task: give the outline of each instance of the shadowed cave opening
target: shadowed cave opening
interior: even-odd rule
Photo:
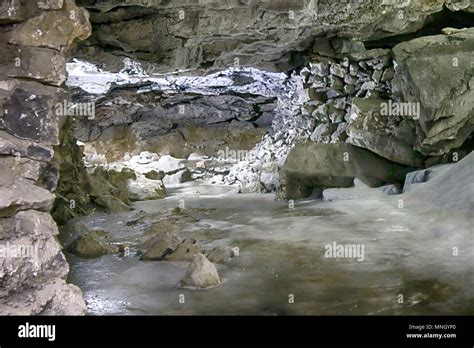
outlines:
[[[445,7],[443,7],[442,11],[437,12],[428,16],[425,21],[422,27],[418,30],[416,32],[392,36],[377,40],[365,41],[364,43],[367,49],[378,48],[392,48],[396,45],[402,42],[407,41],[426,36],[441,34],[443,28],[454,28],[456,29],[469,28],[474,26],[474,14],[472,13],[462,11],[454,12]]]

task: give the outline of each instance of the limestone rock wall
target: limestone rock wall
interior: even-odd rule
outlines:
[[[390,49],[367,49],[362,42],[338,37],[329,38],[323,37],[316,38],[312,51],[308,58],[309,64],[290,79],[295,82],[301,81],[302,98],[295,98],[289,103],[300,107],[290,111],[284,119],[276,118],[273,127],[276,131],[256,147],[259,152],[269,152],[277,165],[267,170],[260,169],[265,162],[260,155],[253,163],[237,166],[231,170],[228,182],[243,187],[244,191],[258,191],[260,186],[270,187],[278,182],[277,167],[281,168],[292,146],[301,142],[333,143],[344,142],[366,149],[394,163],[412,167],[423,167],[460,160],[472,150],[474,111],[472,91],[474,60],[472,41],[474,32],[472,28],[443,28],[440,35],[430,35],[403,42]]]
[[[203,95],[185,92],[175,95],[167,95],[157,90],[139,94],[135,89],[126,89],[113,91],[96,102],[96,111],[94,119],[81,118],[77,123],[75,129],[75,137],[85,143],[91,144],[99,152],[105,155],[109,161],[121,159],[126,152],[134,155],[146,150],[161,154],[168,154],[180,158],[186,158],[195,151],[205,155],[213,156],[223,147],[242,149],[251,149],[258,143],[271,126],[277,98],[246,94],[235,94]]]
[[[443,162],[472,138],[471,55],[472,30],[447,29],[439,36],[442,27],[452,24],[457,28],[471,26],[472,0],[405,1],[385,0],[357,1],[309,0],[290,1],[256,0],[195,1],[191,0],[164,1],[156,0],[103,1],[83,0],[82,4],[91,11],[93,35],[74,51],[74,55],[96,64],[104,70],[118,72],[124,68],[124,56],[139,61],[148,73],[180,70],[183,75],[203,74],[232,67],[252,66],[266,70],[292,73],[311,63],[297,78],[294,73],[288,80],[297,86],[302,78],[309,100],[302,110],[276,110],[271,131],[256,148],[258,160],[253,163],[234,167],[224,182],[242,186],[243,192],[265,190],[275,186],[278,179],[277,170],[294,144],[305,140],[327,143],[343,141],[369,150],[395,163],[414,167]],[[89,134],[76,134],[86,141],[96,137],[107,138],[110,134],[130,130],[118,127],[100,127],[97,120],[81,126]],[[420,102],[415,111],[392,112],[392,106],[398,102],[403,107]],[[165,141],[172,143],[186,142],[186,135],[176,134]],[[302,103],[297,91],[294,97],[284,98],[297,106]],[[139,122],[132,121],[130,129],[140,128]],[[167,115],[169,110],[156,110],[161,115]],[[390,115],[383,115],[380,111],[385,107]],[[207,103],[211,115],[213,107]],[[195,100],[196,110],[201,108]]]
[[[58,229],[49,212],[53,205],[59,171],[50,164],[54,154],[53,146],[58,144],[62,120],[56,115],[54,106],[67,98],[67,91],[62,87],[66,78],[65,57],[75,39],[84,39],[92,33],[87,11],[76,6],[73,0],[1,0],[0,5],[0,67],[0,292],[0,314],[27,315],[52,314],[78,315],[85,313],[85,305],[80,289],[65,282],[69,268],[56,236]]]
[[[302,71],[309,100],[303,109],[303,116],[308,115],[317,121],[309,140],[326,143],[344,141],[369,150],[396,163],[416,167],[422,166],[427,160],[431,163],[442,161],[444,157],[460,149],[472,135],[474,118],[473,89],[474,50],[473,45],[474,29],[468,28],[461,30],[446,28],[441,35],[428,36],[404,42],[395,46],[393,50],[383,49],[365,50],[361,42],[338,39],[317,45],[319,54],[313,56],[309,67]],[[321,51],[321,46],[332,48]],[[339,58],[345,51],[344,58]]]
[[[453,11],[468,11],[473,8],[469,1],[447,0],[419,1],[374,0],[354,1],[314,0],[214,0],[207,1],[189,0],[108,0],[104,1],[82,0],[82,4],[91,11],[91,20],[94,26],[94,34],[76,55],[105,65],[108,70],[119,69],[116,58],[126,56],[159,64],[158,70],[165,71],[180,69],[220,69],[238,64],[252,66],[268,70],[287,71],[303,62],[303,54],[312,44],[314,37],[329,34],[363,40],[374,40],[400,34],[413,32],[421,28],[429,15],[439,12],[446,6]]]
[[[442,156],[459,147],[473,134],[474,126],[474,28],[467,28],[463,30],[445,30],[443,35],[439,35],[421,38],[400,44],[393,49],[394,59],[398,63],[393,84],[394,99],[409,102],[416,102],[420,104],[420,117],[416,124],[417,139],[415,148],[426,156]]]

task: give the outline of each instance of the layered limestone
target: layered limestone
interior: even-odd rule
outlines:
[[[53,146],[59,144],[60,127],[63,122],[55,112],[55,105],[68,98],[66,91],[62,86],[66,78],[66,53],[76,39],[83,39],[90,35],[91,28],[86,10],[76,6],[73,0],[57,1],[24,1],[3,0],[0,9],[0,47],[2,51],[0,79],[0,246],[0,315],[79,315],[85,313],[86,307],[79,287],[65,283],[69,268],[57,238],[58,229],[49,212],[53,204],[59,171],[51,163],[54,153]]]
[[[296,146],[291,150],[280,173],[280,185],[276,196],[281,199],[298,199],[310,197],[321,198],[323,189],[332,188],[350,187],[354,185],[354,179],[358,179],[370,187],[382,186],[388,183],[402,183],[405,176],[409,169],[405,167],[391,163],[367,150],[356,147],[346,143],[326,144],[320,144],[312,142],[308,142]]]
[[[461,146],[472,134],[474,127],[474,28],[446,31],[446,34],[420,38],[396,46],[393,50],[394,58],[397,63],[393,87],[395,97],[406,102],[419,103],[421,111],[420,116],[415,125],[417,134],[415,148],[424,154],[432,156],[442,156]]]
[[[422,27],[429,16],[442,10],[445,4],[453,11],[467,11],[472,7],[464,1],[443,0],[427,1],[371,1],[259,0],[241,1],[237,0],[209,1],[204,2],[185,0],[170,1],[142,0],[120,1],[80,1],[85,6],[92,11],[91,18],[95,31],[83,48],[76,53],[82,57],[105,64],[110,71],[117,68],[117,56],[130,56],[136,59],[159,64],[158,70],[193,69],[197,70],[220,69],[237,65],[258,67],[266,70],[286,71],[302,63],[302,55],[312,44],[314,37],[324,34],[337,35],[362,40],[374,40],[399,34],[414,32]]]
[[[237,185],[241,192],[275,191],[278,181],[278,172],[293,145],[310,140],[319,143],[345,142],[368,150],[392,162],[405,166],[418,167],[448,161],[453,151],[463,156],[472,134],[472,106],[470,102],[471,29],[456,29],[469,22],[472,6],[469,1],[398,2],[394,1],[354,2],[312,1],[230,1],[198,3],[190,1],[159,2],[89,1],[83,4],[93,11],[91,15],[94,31],[92,37],[75,51],[75,55],[98,65],[85,69],[76,61],[71,66],[70,86],[82,88],[79,98],[96,98],[99,112],[97,120],[81,119],[75,135],[92,146],[92,152],[113,161],[127,152],[133,156],[145,151],[182,158],[194,153],[213,158],[219,150],[248,150],[254,155],[229,168],[215,170],[211,182]],[[261,70],[250,71],[248,66],[286,73],[286,78],[278,80]],[[265,78],[256,91],[251,87],[259,77]],[[457,28],[440,28],[450,23]],[[200,81],[195,74],[207,74]],[[423,74],[428,65],[432,73]],[[423,90],[424,83],[431,87]]]

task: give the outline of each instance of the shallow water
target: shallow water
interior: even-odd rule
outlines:
[[[221,286],[207,290],[181,289],[178,284],[185,272],[188,263],[160,261],[142,262],[136,254],[130,256],[110,255],[95,259],[82,259],[68,254],[71,266],[70,281],[83,290],[91,314],[143,314],[147,315],[238,314],[474,314],[474,307],[472,218],[468,214],[451,211],[431,210],[407,200],[403,209],[398,206],[400,196],[387,196],[377,189],[359,188],[336,191],[333,201],[314,200],[295,203],[293,210],[284,202],[275,202],[272,194],[233,195],[230,188],[192,185],[175,190],[166,200],[136,203],[136,209],[152,213],[160,213],[184,203],[187,208],[203,208],[207,209],[197,222],[180,231],[181,235],[196,239],[208,251],[218,245],[228,245],[239,248],[239,254],[226,264],[217,266],[222,282]],[[76,221],[108,230],[116,241],[137,241],[144,232],[140,228],[126,225],[137,212],[82,218]],[[325,246],[334,242],[341,244],[356,244],[364,246],[364,258],[361,262],[354,258],[329,258],[325,256]],[[63,234],[62,241],[66,243],[73,237]],[[453,246],[459,249],[459,255],[453,256]]]

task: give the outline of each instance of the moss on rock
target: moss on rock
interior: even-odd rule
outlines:
[[[106,238],[109,234],[105,231],[101,230],[93,230],[79,237],[67,247],[67,250],[72,253],[81,257],[92,258],[97,257],[108,254],[120,252],[117,246],[107,243]]]
[[[83,149],[76,144],[76,139],[72,136],[73,122],[72,118],[67,118],[61,129],[60,140],[60,145],[55,147],[54,165],[59,171],[60,175],[56,192],[56,198],[52,214],[56,222],[61,225],[74,218],[98,212],[115,212],[133,209],[129,206],[134,196],[128,189],[127,184],[129,179],[135,179],[135,172],[125,169],[120,172],[114,171],[107,171],[99,167],[92,173],[88,173],[83,162]]]

